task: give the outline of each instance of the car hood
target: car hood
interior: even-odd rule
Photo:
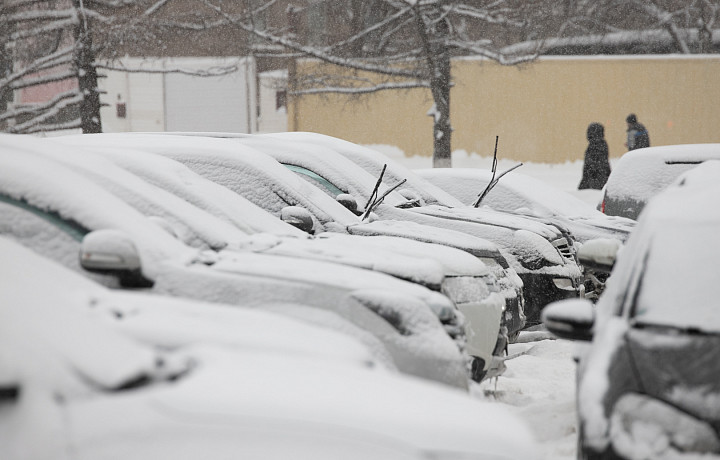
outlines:
[[[126,450],[141,447],[140,453],[155,453],[155,458],[197,458],[199,440],[207,441],[201,455],[208,458],[245,457],[260,457],[285,458],[309,452],[319,458],[334,458],[343,454],[336,444],[362,449],[376,444],[378,451],[369,455],[374,458],[393,458],[387,455],[377,456],[384,448],[417,453],[417,458],[432,458],[447,453],[454,458],[537,458],[536,449],[528,430],[519,419],[497,405],[469,400],[465,394],[377,370],[372,370],[256,352],[230,353],[206,348],[193,351],[204,366],[174,385],[78,403],[68,408],[69,425],[79,450],[78,458],[101,458],[121,444]],[[153,445],[141,435],[148,425],[153,427]],[[108,419],[102,424],[95,422],[105,414],[122,414]],[[409,458],[396,454],[395,458]]]
[[[553,227],[519,215],[495,211],[485,208],[474,208],[469,206],[461,208],[452,208],[441,206],[434,205],[415,208],[408,208],[409,211],[446,218],[477,222],[507,228],[513,230],[527,230],[538,234],[548,239],[553,240],[562,237],[561,233]]]
[[[394,236],[429,243],[434,243],[462,250],[478,257],[501,258],[500,252],[496,244],[488,240],[457,231],[435,227],[407,221],[400,221],[382,220],[348,226],[347,230],[351,235],[374,236]]]
[[[324,261],[380,272],[438,290],[446,274],[455,274],[451,271],[447,272],[448,264],[438,261],[435,252],[430,255],[432,245],[424,253],[429,257],[421,257],[418,253],[396,250],[396,246],[404,241],[394,242],[395,238],[384,243],[357,236],[324,234],[323,236],[312,238],[302,238],[286,237],[270,234],[255,234],[249,236],[243,243],[242,249],[258,253],[295,257],[301,259]],[[483,274],[484,267],[479,264],[473,268]]]
[[[627,333],[628,348],[635,367],[642,390],[648,395],[671,404],[712,424],[720,432],[720,363],[714,351],[720,349],[720,335],[689,334],[672,328],[647,327],[642,329],[634,328]]]

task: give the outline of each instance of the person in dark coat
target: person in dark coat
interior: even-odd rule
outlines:
[[[631,114],[626,117],[627,127],[627,142],[625,144],[629,151],[650,146],[649,134],[645,126],[638,122],[635,114]]]
[[[589,143],[585,153],[582,177],[578,189],[602,189],[606,182],[610,174],[610,170],[608,145],[604,137],[604,126],[598,123],[591,123],[587,129],[587,138]]]

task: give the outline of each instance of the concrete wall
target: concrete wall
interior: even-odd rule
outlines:
[[[498,156],[523,161],[554,162],[582,159],[587,143],[585,134],[588,123],[599,122],[604,124],[611,157],[620,157],[625,151],[625,117],[632,111],[649,130],[652,145],[706,142],[720,142],[720,55],[687,56],[541,58],[533,63],[512,67],[503,67],[487,60],[463,59],[454,61],[451,115],[453,127],[453,149],[491,156],[496,134],[500,137]],[[430,117],[426,115],[432,104],[429,91],[419,89],[377,93],[359,98],[334,95],[304,95],[290,106],[289,130],[316,131],[364,144],[384,144],[396,146],[409,155],[432,155],[432,126]]]

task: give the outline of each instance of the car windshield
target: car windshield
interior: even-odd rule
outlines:
[[[647,258],[645,271],[642,279],[634,316],[635,320],[640,323],[701,330],[708,332],[720,332],[720,318],[717,305],[712,294],[718,281],[718,264],[720,260],[720,246],[712,243],[717,242],[717,223],[698,223],[694,225],[675,225],[669,224],[654,236]]]
[[[323,177],[312,171],[302,167],[290,164],[282,163],[285,167],[294,172],[299,174],[302,177],[308,179],[314,184],[320,187],[322,191],[327,191],[330,196],[335,197],[346,192],[344,192],[329,181]]]

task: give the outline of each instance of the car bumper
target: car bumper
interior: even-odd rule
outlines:
[[[581,278],[569,278],[557,275],[547,274],[524,273],[519,275],[524,284],[523,293],[525,300],[525,305],[526,327],[537,325],[541,323],[540,316],[543,308],[549,303],[560,300],[584,296],[584,287]]]

